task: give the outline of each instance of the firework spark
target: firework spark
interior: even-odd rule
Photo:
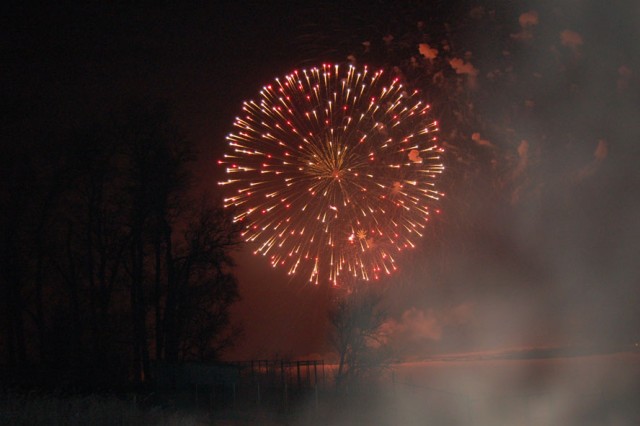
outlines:
[[[405,249],[414,247],[417,239],[422,237],[433,206],[443,194],[435,186],[437,178],[444,169],[441,159],[442,150],[436,138],[437,123],[429,118],[429,105],[418,99],[417,92],[408,93],[397,79],[387,78],[385,73],[351,66],[324,65],[318,68],[296,71],[261,89],[258,99],[243,103],[242,115],[236,118],[233,132],[227,136],[230,150],[219,163],[225,165],[229,178],[220,184],[226,186],[225,208],[233,206],[236,212],[235,220],[244,224],[243,239],[256,245],[255,253],[269,256],[272,265],[287,268],[289,274],[306,273],[310,281],[316,283],[326,278],[334,284],[349,279],[369,280],[394,272],[396,255]]]

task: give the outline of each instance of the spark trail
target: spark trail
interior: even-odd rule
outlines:
[[[390,78],[382,71],[371,71],[365,67],[323,65],[317,68],[296,71],[262,88],[257,99],[244,102],[241,115],[235,119],[233,132],[226,137],[230,148],[219,163],[226,166],[228,180],[219,183],[225,187],[225,207],[234,207],[235,220],[244,224],[242,238],[255,245],[255,252],[269,257],[272,265],[286,268],[289,274],[305,273],[315,285],[326,278],[334,284],[354,279],[367,281],[396,271],[396,256],[404,250],[415,247],[417,239],[422,237],[431,214],[443,194],[436,187],[437,179],[444,169],[437,137],[437,123],[429,117],[430,106],[419,99],[418,92],[408,92],[398,79]]]

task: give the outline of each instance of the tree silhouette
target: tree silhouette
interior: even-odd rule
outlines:
[[[53,140],[45,152],[31,144],[3,146],[0,158],[0,231],[0,290],[2,307],[1,360],[13,366],[42,365],[50,374],[54,384],[58,375],[69,381],[90,383],[132,380],[138,382],[151,379],[151,362],[200,357],[217,358],[239,333],[229,318],[229,307],[239,299],[230,252],[238,242],[237,230],[225,212],[205,202],[193,203],[194,187],[189,174],[194,155],[189,142],[173,122],[170,108],[164,103],[144,101],[115,110],[107,117],[73,129],[67,137]]]
[[[239,228],[221,208],[210,208],[203,202],[197,214],[190,222],[183,236],[183,243],[176,248],[172,269],[175,274],[175,285],[172,289],[173,295],[168,294],[168,298],[173,300],[171,305],[167,304],[165,319],[167,326],[165,357],[168,361],[175,361],[180,358],[217,359],[222,351],[230,346],[240,329],[225,330],[230,323],[229,306],[239,299],[235,277],[231,273],[231,268],[234,264],[229,251],[237,245]]]
[[[331,309],[329,317],[331,326],[331,332],[330,341],[338,356],[338,368],[336,372],[336,385],[342,386],[368,378],[387,366],[390,360],[390,355],[384,346],[381,328],[388,316],[381,306],[382,296],[374,288],[356,287],[337,299]]]

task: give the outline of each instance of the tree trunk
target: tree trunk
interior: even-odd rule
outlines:
[[[157,360],[161,360],[164,346],[163,343],[162,318],[162,278],[162,248],[161,237],[157,235],[154,242],[155,268],[154,308],[155,310],[155,356]]]
[[[178,358],[178,341],[177,322],[178,286],[172,250],[171,235],[171,229],[167,223],[164,234],[166,248],[165,251],[165,262],[167,266],[167,292],[165,305],[164,322],[164,357],[166,361],[173,362],[177,362]]]
[[[135,226],[133,231],[132,246],[132,270],[131,293],[131,306],[134,335],[133,347],[134,361],[134,381],[143,382],[150,379],[150,363],[146,329],[146,312],[143,283],[144,279],[143,261],[144,251],[141,226]]]
[[[24,321],[23,317],[24,301],[21,292],[23,282],[22,277],[17,232],[18,216],[10,213],[3,230],[4,238],[0,262],[0,277],[4,278],[0,284],[4,289],[7,332],[7,352],[9,365],[18,366],[26,364],[27,354],[24,330]]]

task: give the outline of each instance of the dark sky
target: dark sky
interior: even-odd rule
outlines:
[[[90,121],[131,100],[164,98],[174,106],[177,119],[189,138],[196,143],[199,154],[196,165],[197,186],[204,191],[216,190],[221,171],[215,164],[226,145],[224,138],[243,100],[251,96],[274,76],[289,70],[296,60],[290,52],[294,30],[300,26],[299,20],[288,5],[267,5],[262,2],[213,2],[209,5],[186,7],[168,4],[152,5],[120,5],[98,4],[59,7],[51,5],[38,8],[18,7],[8,11],[9,22],[3,42],[3,97],[10,102],[5,121],[12,134],[32,133],[33,149],[48,151],[53,136]],[[295,310],[292,318],[289,308],[300,304],[313,310],[318,301],[315,290],[303,289],[289,282],[281,275],[266,275],[271,271],[260,260],[243,255],[238,269],[244,301],[237,306],[236,319],[245,325],[246,337],[237,357],[262,356],[307,351],[301,348],[317,346],[301,335],[324,340],[324,333],[309,333],[306,327],[323,327],[327,303],[321,303],[314,313]],[[265,329],[254,324],[268,324]]]
[[[629,2],[614,1],[602,6],[595,2],[568,0],[557,2],[517,2],[495,9],[489,1],[482,17],[508,35],[517,56],[517,34],[533,33],[527,45],[531,55],[517,57],[515,85],[522,84],[523,103],[529,93],[536,94],[540,113],[519,127],[526,129],[507,144],[488,139],[500,176],[482,177],[452,186],[442,218],[419,248],[400,261],[401,271],[385,294],[393,318],[387,325],[390,339],[416,357],[435,352],[459,352],[598,342],[607,345],[640,341],[640,274],[637,259],[640,253],[638,117],[640,10]],[[373,1],[343,8],[326,4],[300,10],[284,3],[212,2],[210,6],[187,7],[168,3],[151,6],[115,5],[19,7],[7,11],[3,40],[3,99],[8,102],[4,123],[39,135],[61,131],[134,96],[167,97],[175,106],[178,120],[200,149],[196,172],[203,190],[215,189],[219,174],[214,162],[225,150],[224,138],[243,100],[255,96],[262,85],[300,64],[335,59],[337,48],[326,47],[338,34],[353,40],[370,34],[373,42],[412,19],[406,5],[394,20],[377,16],[388,2]],[[327,352],[325,317],[331,291],[315,287],[271,269],[265,259],[238,253],[238,272],[243,300],[233,311],[246,328],[246,337],[230,357],[302,356]],[[569,81],[543,81],[549,96],[538,96],[533,76],[558,56],[575,58],[561,64],[574,70],[560,74]],[[466,20],[473,7],[463,3],[433,2],[433,10],[442,20],[462,11]],[[480,69],[477,84],[484,88],[489,84],[488,73],[498,66],[475,53],[471,60]],[[579,88],[581,96],[568,101],[554,85]],[[499,94],[478,106],[490,117]],[[532,10],[538,12],[537,23],[523,24]],[[476,166],[453,159],[450,167],[460,168]],[[47,138],[38,138],[35,149],[47,149]],[[335,29],[322,36],[321,25],[335,25]],[[387,28],[377,28],[375,22],[390,22]],[[577,34],[581,42],[571,44],[572,34]],[[453,23],[452,31],[466,31]],[[479,141],[467,136],[470,146]]]

